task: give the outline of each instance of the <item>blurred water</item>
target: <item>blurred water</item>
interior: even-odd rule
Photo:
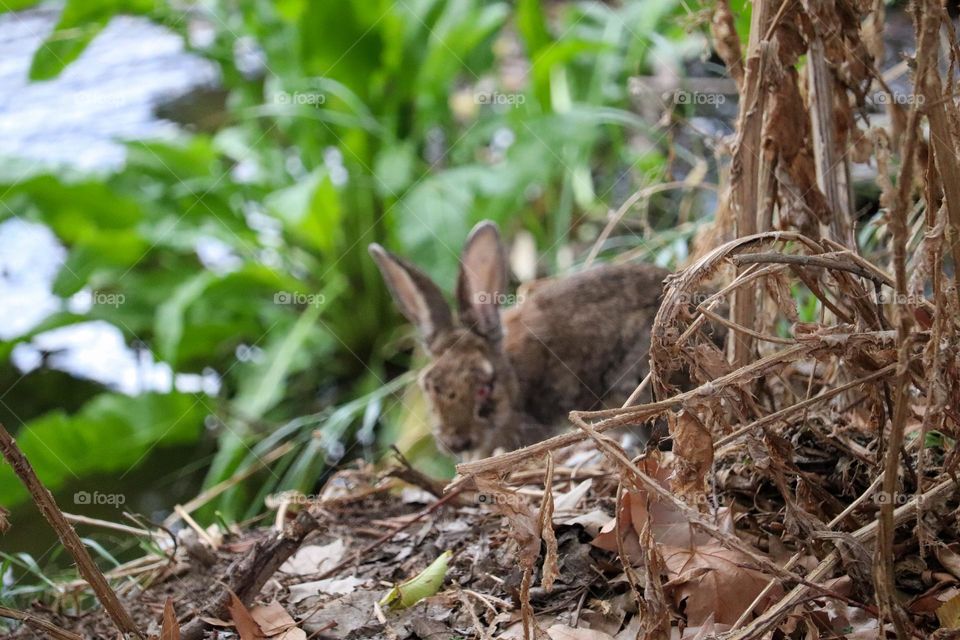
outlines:
[[[161,100],[180,95],[198,86],[217,83],[219,73],[214,65],[185,51],[183,41],[177,34],[143,19],[131,17],[116,17],[96,38],[78,59],[53,81],[29,82],[28,73],[33,54],[52,29],[57,17],[57,11],[35,10],[0,15],[0,137],[3,141],[2,154],[44,165],[64,165],[87,170],[102,170],[122,165],[125,150],[118,140],[171,137],[177,134],[177,126],[154,118],[153,108]]]
[[[180,134],[176,125],[154,117],[155,106],[197,88],[216,84],[219,78],[215,65],[186,51],[181,36],[141,18],[116,17],[95,39],[81,56],[52,81],[29,82],[28,73],[33,54],[49,34],[58,18],[58,10],[40,9],[0,14],[0,152],[6,160],[0,162],[0,180],[10,183],[38,172],[66,168],[87,172],[104,172],[121,167],[126,156],[122,140],[169,138]],[[216,374],[174,375],[167,364],[154,362],[149,353],[128,348],[121,330],[105,322],[88,322],[46,332],[16,347],[11,359],[23,374],[42,364],[93,380],[125,393],[177,389],[216,393],[219,384]],[[16,213],[5,209],[2,214],[15,216],[0,223],[0,341],[20,337],[59,309],[82,313],[90,308],[90,291],[83,291],[65,302],[52,294],[52,284],[66,256],[66,250],[45,226],[17,218]],[[216,262],[217,247],[199,247],[207,261]]]

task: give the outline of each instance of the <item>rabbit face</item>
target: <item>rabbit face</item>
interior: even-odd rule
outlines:
[[[436,434],[440,442],[456,454],[468,449],[488,451],[516,421],[514,408],[518,394],[516,377],[502,349],[502,331],[498,303],[506,289],[506,255],[494,223],[484,222],[475,227],[463,249],[456,291],[459,322],[455,324],[453,313],[440,290],[433,281],[414,265],[374,244],[369,248],[400,311],[416,328],[433,361],[420,375],[420,385],[429,401]]]
[[[500,353],[494,351],[486,340],[470,331],[461,329],[452,333],[453,342],[420,374],[419,383],[428,400],[434,421],[433,430],[440,444],[456,454],[469,450],[492,450],[494,434],[501,434],[511,427],[515,419],[514,407],[517,400],[517,386],[508,364]]]

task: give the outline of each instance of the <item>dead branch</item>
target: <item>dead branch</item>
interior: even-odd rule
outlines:
[[[0,452],[27,489],[36,505],[55,532],[66,550],[71,554],[81,575],[87,582],[120,632],[132,634],[139,638],[144,636],[92,559],[76,532],[57,505],[51,493],[40,481],[31,465],[4,426],[0,423]]]

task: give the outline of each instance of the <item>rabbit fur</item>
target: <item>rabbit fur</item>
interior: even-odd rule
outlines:
[[[400,311],[415,326],[431,360],[418,378],[429,404],[434,433],[439,443],[454,454],[488,455],[498,449],[513,449],[549,437],[572,409],[586,410],[622,404],[649,370],[650,329],[659,306],[662,284],[670,272],[654,265],[633,263],[600,265],[568,276],[536,281],[518,293],[516,306],[500,309],[507,292],[507,257],[496,224],[483,220],[470,233],[462,253],[456,290],[457,320],[438,286],[416,266],[372,243],[369,248]]]

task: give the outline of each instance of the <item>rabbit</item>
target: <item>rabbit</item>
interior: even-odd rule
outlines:
[[[473,228],[462,251],[456,291],[458,323],[438,286],[416,266],[373,243],[368,247],[400,312],[415,326],[432,362],[419,375],[419,383],[427,398],[436,439],[453,454],[480,457],[530,444],[551,436],[572,409],[585,410],[622,404],[647,373],[651,325],[659,307],[662,284],[670,271],[650,264],[604,264],[561,278],[539,280],[518,293],[519,304],[501,311],[500,304],[506,297],[508,280],[506,251],[495,223],[483,220]]]

